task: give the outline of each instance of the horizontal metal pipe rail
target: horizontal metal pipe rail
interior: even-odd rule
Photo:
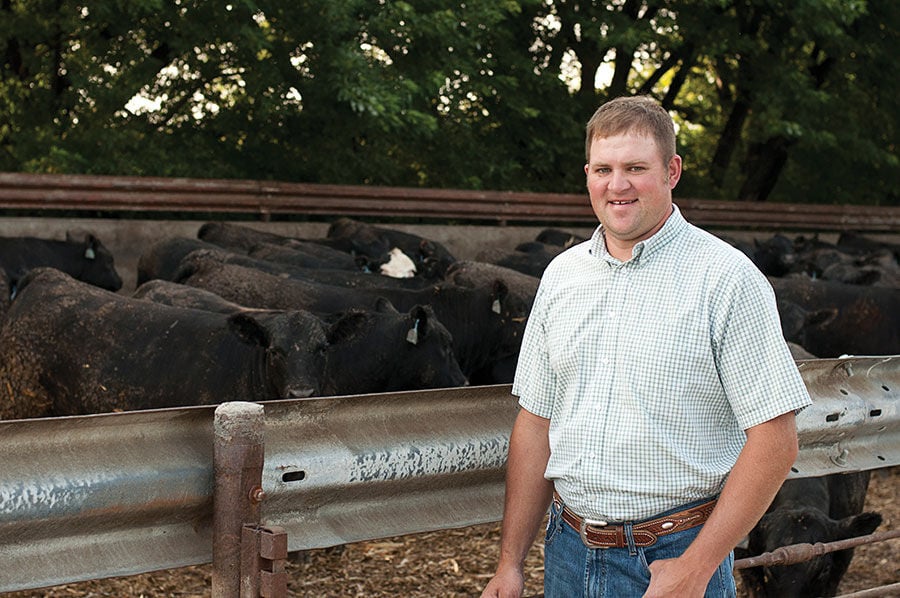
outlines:
[[[806,543],[793,544],[780,547],[772,551],[750,557],[735,560],[733,569],[738,570],[762,566],[766,567],[792,565],[804,562],[823,555],[864,545],[900,538],[900,530],[890,530],[892,531],[879,532],[832,542],[823,543],[819,542],[814,544]]]
[[[401,217],[489,222],[501,224],[539,222],[547,223],[593,225],[596,221],[586,194],[561,194],[316,184],[270,181],[12,173],[0,173],[0,209],[86,211],[119,213],[164,211],[244,214],[266,219],[276,215]],[[687,218],[699,226],[770,230],[849,231],[876,233],[900,233],[900,207],[877,206],[724,201],[683,198],[675,198]]]
[[[0,591],[27,589],[211,562],[212,555],[213,406],[61,418],[0,422]],[[497,521],[502,515],[504,470],[509,434],[518,409],[507,385],[490,386],[262,403],[265,409],[262,523],[286,529],[291,551]],[[801,450],[791,476],[807,477],[842,471],[868,470],[900,464],[900,359],[899,355],[804,361],[797,364],[815,402],[798,416]]]

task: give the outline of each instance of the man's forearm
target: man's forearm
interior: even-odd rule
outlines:
[[[502,530],[500,567],[521,567],[533,542],[551,500],[553,485],[543,477],[549,457],[549,421],[522,410],[518,416],[511,437],[507,468],[506,493]]]

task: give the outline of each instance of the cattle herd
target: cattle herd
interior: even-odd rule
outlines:
[[[0,281],[6,290],[0,298],[0,419],[47,417],[249,400],[359,394],[511,382],[526,321],[543,269],[561,250],[586,239],[562,230],[546,229],[533,240],[508,250],[485,250],[474,260],[458,260],[440,243],[409,233],[341,217],[319,238],[296,239],[229,222],[208,222],[192,237],[162,238],[144,250],[138,261],[135,291],[124,290],[111,253],[93,234],[71,235],[64,241],[30,238],[0,238]],[[747,244],[722,237],[744,252],[772,282],[785,336],[798,359],[900,353],[900,246],[849,233],[828,244],[815,237],[790,239],[782,235]],[[869,473],[789,480],[738,556],[757,554],[789,542],[824,542],[872,532],[881,523],[879,514],[862,512]],[[848,550],[803,565],[742,570],[745,585],[756,596],[833,595],[851,557]]]

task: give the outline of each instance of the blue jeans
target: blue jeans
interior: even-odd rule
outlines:
[[[624,548],[588,548],[583,544],[580,534],[562,520],[559,506],[554,502],[551,506],[549,522],[545,538],[544,598],[640,598],[649,586],[650,576],[648,564],[656,560],[679,557],[699,533],[701,526],[662,536],[650,547],[635,547],[630,524],[626,524],[626,537],[632,546]],[[720,564],[709,583],[705,594],[705,598],[734,598],[736,594],[733,566],[733,553]],[[698,501],[661,514],[671,514],[706,501]]]

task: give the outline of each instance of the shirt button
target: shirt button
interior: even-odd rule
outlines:
[[[609,365],[610,361],[609,358],[604,357],[600,359],[601,364],[604,365]]]

